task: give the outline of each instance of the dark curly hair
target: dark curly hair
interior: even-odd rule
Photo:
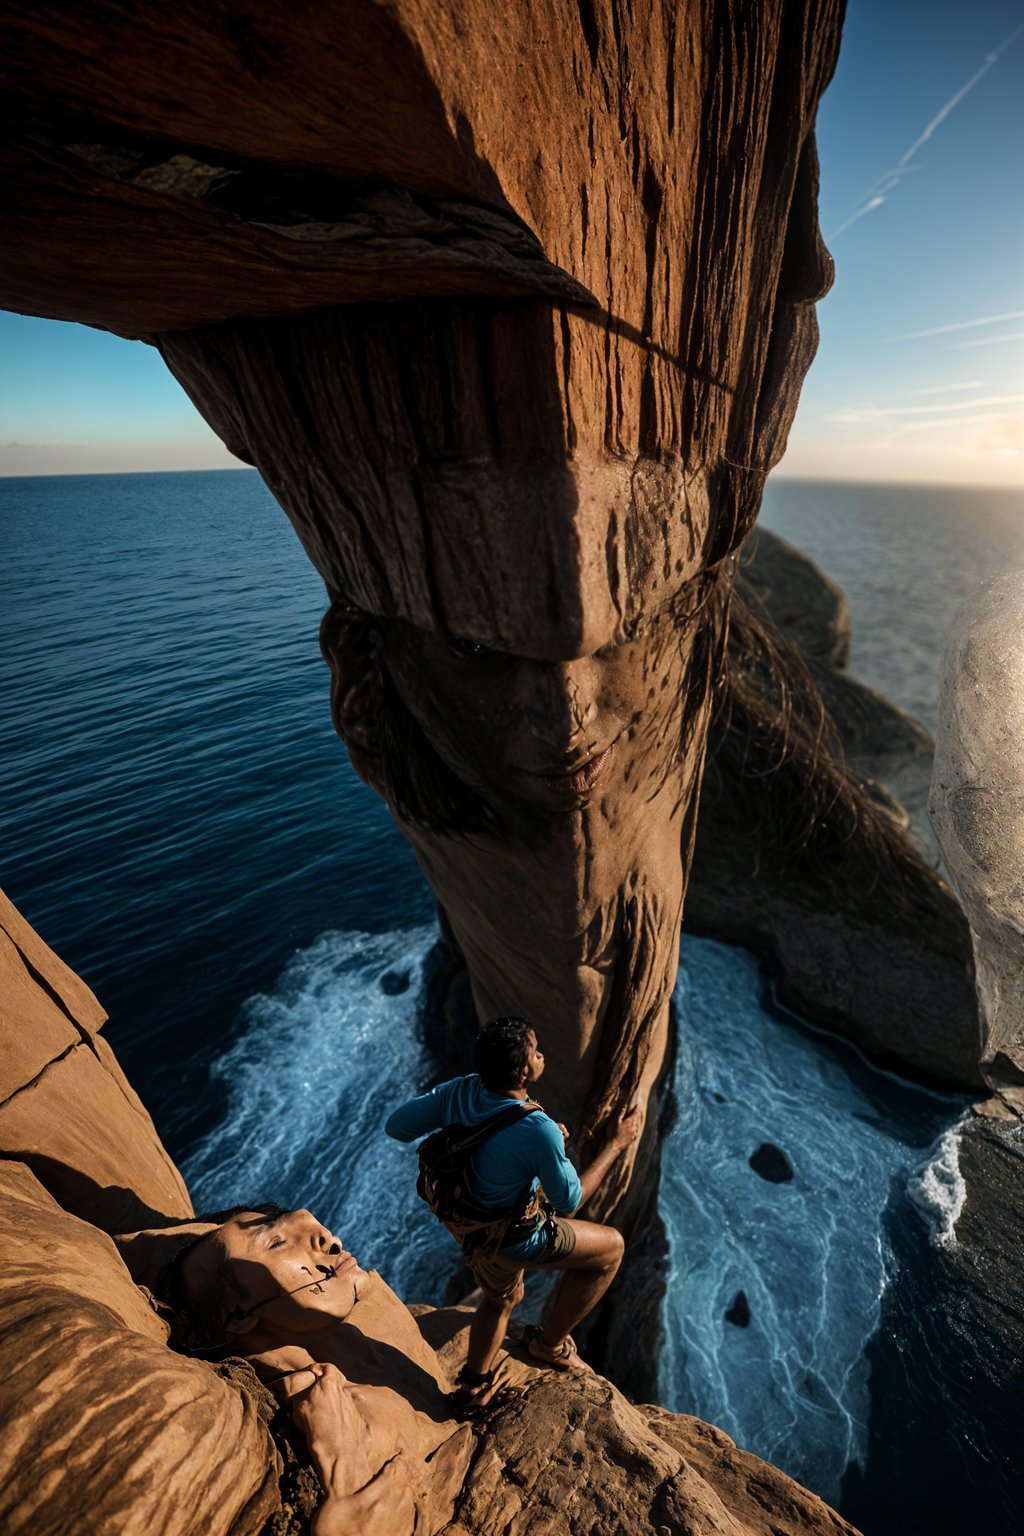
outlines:
[[[513,1016],[495,1018],[481,1026],[474,1045],[473,1063],[485,1087],[494,1092],[505,1092],[518,1086],[519,1074],[526,1065],[530,1050],[530,1034],[534,1033],[533,1026],[526,1020]]]
[[[186,1280],[186,1262],[189,1255],[212,1238],[217,1226],[244,1212],[257,1212],[271,1219],[288,1214],[289,1208],[265,1201],[235,1206],[222,1211],[202,1214],[195,1220],[214,1223],[214,1229],[182,1244],[164,1270],[156,1286],[158,1296],[171,1310],[171,1345],[181,1353],[214,1357],[233,1347],[227,1336],[229,1320],[242,1299],[231,1273],[230,1262],[226,1256],[198,1280]]]

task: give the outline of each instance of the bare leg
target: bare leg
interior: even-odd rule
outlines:
[[[509,1297],[499,1301],[484,1297],[479,1304],[470,1327],[467,1358],[467,1370],[483,1376],[489,1369],[504,1337],[511,1312],[522,1298],[523,1288],[521,1283]]]
[[[572,1221],[578,1239],[574,1251],[562,1261],[552,1265],[526,1266],[538,1268],[556,1268],[566,1272],[554,1305],[544,1325],[539,1342],[542,1348],[553,1355],[561,1351],[572,1329],[589,1314],[608,1289],[621,1263],[624,1247],[622,1236],[616,1229],[590,1222]]]

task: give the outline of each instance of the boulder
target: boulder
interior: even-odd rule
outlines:
[[[848,602],[842,590],[811,559],[787,541],[763,527],[755,527],[745,544],[736,588],[753,611],[761,611],[810,658],[839,669],[848,663],[852,628]]]
[[[531,1368],[518,1359],[516,1345],[505,1364],[506,1378],[519,1387],[520,1396],[491,1418],[446,1536],[486,1536],[499,1531],[514,1536],[642,1536],[799,1536],[855,1536],[855,1530],[822,1501],[767,1464],[737,1448],[727,1435],[695,1418],[629,1402],[609,1381],[597,1375],[581,1378]],[[420,1317],[421,1327],[451,1365],[464,1357],[469,1312],[452,1309]]]

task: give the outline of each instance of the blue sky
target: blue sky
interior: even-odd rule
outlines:
[[[1022,412],[1024,390],[1024,0],[850,0],[839,68],[819,113],[822,227],[837,263],[837,285],[818,309],[822,338],[780,474],[835,478],[1018,484],[1024,479]],[[0,474],[227,467],[236,463],[207,428],[151,348],[78,326],[0,313]]]

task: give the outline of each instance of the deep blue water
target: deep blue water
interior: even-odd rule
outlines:
[[[0,520],[6,557],[0,573],[0,882],[46,940],[89,981],[110,1013],[108,1035],[202,1206],[262,1195],[312,1204],[358,1239],[357,1248],[408,1296],[438,1299],[452,1251],[414,1198],[409,1153],[379,1136],[385,1106],[431,1070],[419,1036],[423,963],[434,934],[432,897],[380,802],[356,780],[328,722],[327,675],[315,643],[324,590],[254,471],[0,480]],[[864,1465],[872,1393],[894,1385],[871,1381],[863,1350],[880,1325],[885,1288],[932,1263],[927,1226],[915,1212],[913,1168],[942,1163],[931,1151],[963,1107],[871,1072],[852,1052],[774,1014],[755,963],[742,953],[686,936],[677,1000],[682,1034],[675,1077],[677,1121],[665,1147],[662,1209],[671,1243],[664,1400],[713,1420],[835,1501],[848,1466]],[[1024,521],[1007,495],[801,484],[770,486],[766,521],[816,556],[848,588],[856,629],[855,664],[900,703],[925,714],[951,603],[989,571],[1024,562]],[[791,1184],[765,1184],[747,1161],[762,1140],[782,1146],[796,1171]],[[751,1311],[746,1328],[725,1319],[740,1289]],[[923,1211],[933,1221],[955,1195],[955,1177]]]
[[[358,782],[331,727],[316,628],[325,605],[322,584],[255,471],[0,480],[0,516],[5,554],[0,589],[0,674],[4,712],[0,756],[0,883],[53,948],[93,986],[110,1015],[109,1036],[176,1157],[212,1122],[207,1070],[237,1026],[239,1006],[250,993],[272,984],[296,946],[331,927],[382,930],[430,918],[432,898],[381,803]]]

